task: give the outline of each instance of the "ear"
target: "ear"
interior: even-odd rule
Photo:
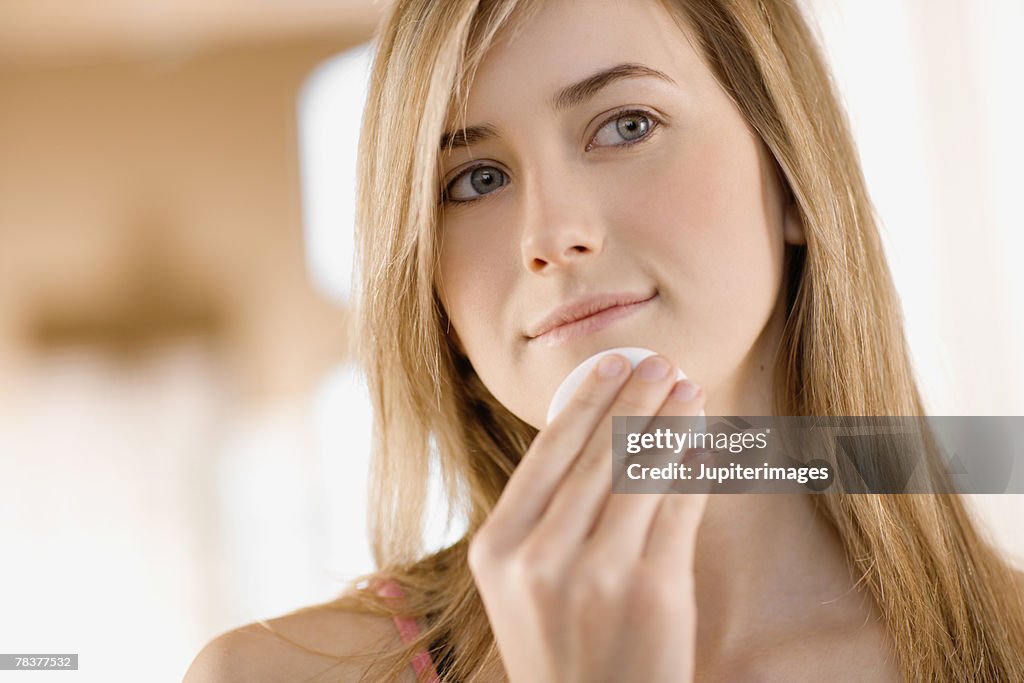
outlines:
[[[806,239],[802,215],[789,182],[781,166],[776,160],[773,166],[778,189],[783,205],[783,231],[785,243],[791,245],[806,245]]]
[[[783,219],[784,225],[784,239],[787,244],[796,245],[806,245],[806,237],[803,222],[802,215],[791,192],[787,189],[786,194],[786,202]]]

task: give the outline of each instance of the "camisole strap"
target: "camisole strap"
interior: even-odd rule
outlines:
[[[429,683],[441,683],[429,652],[422,648],[412,657],[411,664],[417,676],[421,676],[424,672],[429,672]],[[404,643],[409,644],[418,636],[420,629],[415,619],[406,617],[397,616],[393,618],[397,629]],[[404,596],[402,589],[393,579],[381,579],[376,584],[376,589],[379,595],[386,597],[392,597],[399,598]]]

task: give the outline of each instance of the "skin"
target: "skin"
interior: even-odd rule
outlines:
[[[546,406],[561,379],[586,357],[611,346],[639,345],[664,353],[706,390],[711,414],[761,414],[770,412],[766,381],[757,375],[770,361],[776,339],[763,334],[778,315],[784,241],[803,241],[795,217],[787,214],[772,159],[680,30],[655,2],[579,4],[557,2],[545,8],[514,45],[497,47],[483,64],[468,101],[468,124],[487,123],[501,131],[501,138],[458,149],[444,161],[445,181],[466,167],[487,159],[506,172],[510,183],[471,204],[447,203],[443,216],[440,274],[443,297],[457,335],[483,382],[507,408],[537,428],[542,428]],[[657,292],[657,298],[632,317],[586,338],[555,348],[527,343],[524,333],[554,308],[589,294],[620,291]],[[675,85],[650,77],[613,82],[587,102],[558,114],[547,104],[552,93],[605,67],[638,62],[667,74]],[[642,141],[629,147],[584,149],[602,122],[622,107],[645,109],[666,119]],[[601,140],[622,142],[610,130]]]
[[[489,390],[511,411],[542,431],[508,486],[475,552],[475,572],[502,651],[529,655],[529,644],[508,644],[528,623],[514,623],[515,602],[503,605],[487,595],[516,594],[508,567],[541,542],[509,528],[548,529],[548,542],[566,529],[541,513],[556,500],[579,500],[586,485],[566,475],[573,455],[600,449],[599,431],[588,431],[558,453],[544,425],[545,410],[560,380],[584,358],[615,345],[651,347],[701,386],[700,402],[708,415],[771,415],[772,368],[784,321],[783,258],[786,245],[803,243],[802,227],[778,177],[773,159],[694,48],[695,42],[658,3],[636,0],[546,1],[512,41],[500,41],[485,58],[470,93],[465,126],[489,125],[498,135],[453,149],[443,158],[444,184],[451,191],[443,210],[438,284],[456,340]],[[855,588],[840,541],[804,496],[721,496],[679,514],[675,532],[687,538],[677,574],[693,581],[687,604],[698,615],[695,635],[681,628],[678,637],[693,640],[694,672],[699,680],[821,680],[898,680],[874,604]],[[655,298],[604,328],[554,347],[529,340],[526,333],[557,307],[587,295],[623,291],[653,293]],[[582,102],[556,112],[550,101],[556,92],[601,70],[620,64],[642,64],[667,76],[617,79]],[[641,526],[662,518],[650,502],[641,514],[614,496],[593,509],[633,515]],[[627,147],[622,132],[639,121],[615,119],[624,108],[649,114],[647,133]],[[665,407],[671,381],[632,400],[650,415]],[[598,429],[600,415],[569,409],[558,419]],[[475,164],[493,168],[489,186],[458,175]],[[552,460],[548,489],[535,462]],[[555,509],[565,516],[580,513],[566,501]],[[453,200],[483,196],[470,204]]]

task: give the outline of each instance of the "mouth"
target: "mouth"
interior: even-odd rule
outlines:
[[[646,298],[602,307],[589,314],[548,328],[538,335],[527,338],[529,344],[546,346],[557,346],[594,333],[640,310],[656,298],[659,294],[655,293]]]

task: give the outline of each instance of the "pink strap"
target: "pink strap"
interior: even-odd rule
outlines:
[[[429,683],[441,683],[430,655],[426,650],[421,649],[413,656],[411,664],[418,677],[426,671],[430,673]],[[405,644],[409,644],[419,635],[419,627],[415,619],[395,615],[394,620],[397,629]],[[385,597],[394,597],[399,598],[405,595],[398,584],[394,580],[386,579],[379,582],[377,586],[377,593]]]

